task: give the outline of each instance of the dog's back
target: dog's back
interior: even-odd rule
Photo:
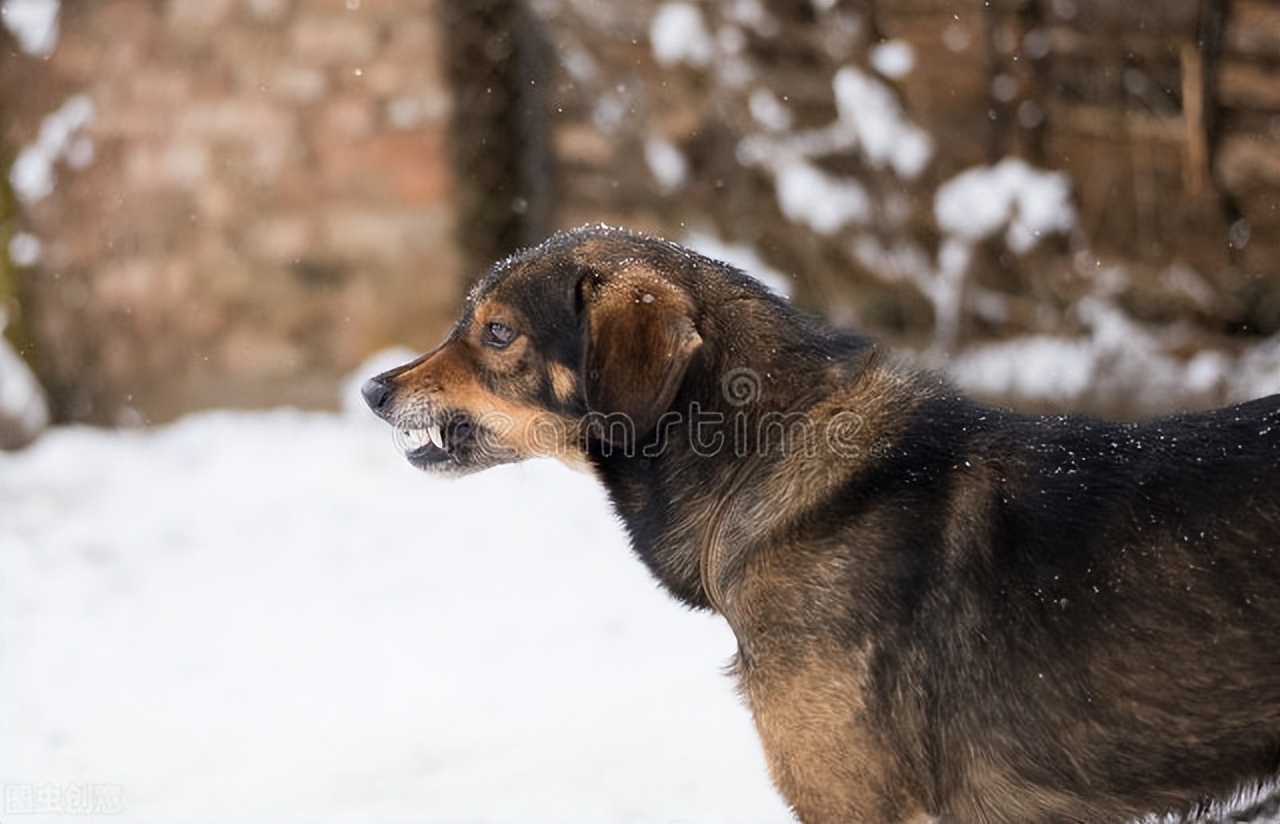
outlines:
[[[1033,417],[987,408],[927,382],[917,385],[915,405],[896,413],[899,427],[887,446],[786,520],[804,525],[797,535],[762,535],[760,557],[739,593],[741,610],[774,627],[768,638],[746,640],[745,691],[775,757],[774,768],[806,821],[841,820],[851,808],[864,820],[909,820],[913,805],[959,822],[1121,822],[1159,811],[1182,811],[1277,778],[1280,763],[1280,395],[1224,409],[1137,423],[1117,423],[1075,416]],[[796,731],[804,719],[823,718],[821,683],[843,681],[860,703],[832,714],[829,734]],[[797,664],[784,647],[797,645],[797,633],[776,628],[801,622],[807,645],[828,650],[822,662]],[[795,601],[797,581],[833,580],[819,596]],[[832,753],[853,739],[862,755],[802,760],[818,747]],[[860,785],[859,770],[872,777],[859,797],[841,796],[837,788]],[[842,714],[865,718],[861,732],[835,726]],[[801,463],[780,464],[778,475],[807,474]]]
[[[1112,820],[1187,804],[1186,787],[1201,787],[1207,795],[1228,796],[1244,781],[1273,777],[1280,768],[1280,419],[1280,395],[1226,409],[1129,425],[1075,418],[1026,418],[970,408],[971,423],[950,430],[969,443],[955,453],[970,465],[951,479],[967,525],[942,531],[958,538],[936,556],[935,612],[917,639],[932,660],[950,660],[951,666],[921,672],[920,687],[934,702],[920,720],[933,727],[931,746],[949,754],[937,763],[937,789],[961,821]],[[999,814],[983,807],[992,787],[1002,787]]]

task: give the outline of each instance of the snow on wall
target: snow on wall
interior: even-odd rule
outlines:
[[[868,55],[871,64],[879,74],[893,80],[898,80],[904,78],[914,69],[916,61],[915,51],[909,42],[898,40],[891,40],[879,44],[870,49]]]
[[[0,19],[18,41],[19,46],[25,53],[40,57],[46,57],[51,54],[56,46],[58,38],[58,18],[60,7],[60,0],[4,0],[0,5]]]
[[[1217,406],[1280,393],[1280,337],[1262,341],[1238,354],[1205,350],[1183,359],[1170,354],[1155,330],[1136,323],[1102,297],[1090,297],[1081,302],[1078,311],[1091,333],[1075,339],[1040,335],[972,347],[947,360],[946,368],[951,378],[965,390],[991,396],[1049,404],[1065,410],[1082,403],[1125,408],[1142,415],[1159,408],[1170,398],[1180,398],[1184,405]]]
[[[761,168],[773,175],[780,210],[792,221],[829,236],[851,225],[865,225],[879,206],[864,184],[854,177],[833,175],[820,169],[809,161],[856,150],[871,168],[886,168],[907,181],[919,176],[932,158],[933,140],[907,118],[891,89],[881,81],[847,65],[836,72],[832,82],[837,111],[836,120],[821,128],[789,132],[791,117],[784,105],[768,89],[758,88],[750,93],[747,102],[754,121],[763,126],[767,133],[746,135],[737,146],[737,160],[745,166]]]
[[[1046,235],[1068,231],[1076,224],[1069,179],[1064,173],[1036,170],[1019,158],[1009,157],[992,166],[966,170],[939,186],[934,195],[934,218],[944,237],[938,251],[936,265],[928,263],[922,254],[911,257],[913,265],[893,264],[886,266],[878,243],[868,237],[858,240],[854,251],[866,265],[885,276],[907,280],[915,285],[932,305],[935,321],[932,349],[936,354],[953,348],[958,340],[966,304],[966,279],[976,243],[1003,230],[1008,248],[1019,254],[1029,251]]]
[[[937,188],[934,199],[934,213],[940,230],[974,243],[1005,229],[1005,242],[1016,253],[1027,253],[1044,235],[1069,232],[1075,226],[1075,212],[1071,198],[1071,183],[1066,173],[1036,170],[1020,158],[1008,157],[991,166],[965,170]]]
[[[773,132],[783,132],[791,128],[794,122],[794,115],[786,105],[777,96],[771,89],[761,87],[753,90],[748,99],[748,106],[754,120],[766,129]]]
[[[671,142],[656,136],[649,136],[644,142],[644,155],[652,174],[665,191],[673,191],[680,188],[685,182],[688,175],[688,163],[681,151]]]
[[[662,5],[652,19],[650,26],[650,39],[655,59],[662,65],[669,66],[683,61],[696,65],[708,65],[715,55],[715,43],[706,28],[702,13],[695,4],[687,2],[669,2]]]
[[[925,168],[933,154],[933,142],[931,137],[908,119],[892,90],[884,83],[851,66],[845,66],[837,72],[833,81],[836,102],[840,120],[856,134],[860,151],[869,164],[877,168],[889,167],[904,180],[915,180]]]
[[[852,223],[864,223],[870,218],[873,206],[870,196],[862,184],[852,178],[840,178],[822,171],[812,164],[800,158],[774,160],[773,167],[776,177],[777,198],[781,211],[792,222],[807,226],[820,234],[829,235]]]
[[[37,139],[19,152],[10,170],[10,182],[17,196],[26,203],[33,203],[43,199],[53,192],[55,183],[54,166],[58,161],[65,160],[75,168],[82,168],[92,161],[94,152],[92,141],[82,130],[93,121],[94,106],[87,94],[76,94],[66,100],[61,107],[43,119]]]

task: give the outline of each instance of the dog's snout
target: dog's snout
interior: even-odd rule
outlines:
[[[386,407],[393,393],[393,387],[381,376],[377,376],[366,381],[361,388],[361,395],[370,408],[379,415],[383,415]]]

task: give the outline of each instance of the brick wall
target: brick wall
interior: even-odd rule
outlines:
[[[336,379],[373,351],[394,342],[426,347],[441,333],[462,290],[448,131],[453,106],[435,0],[213,0],[160,2],[111,0],[61,4],[57,46],[47,58],[22,54],[7,40],[0,61],[0,91],[5,143],[15,151],[38,143],[51,113],[70,111],[78,125],[51,158],[56,184],[46,195],[25,195],[21,230],[41,245],[21,295],[36,363],[59,417],[82,420],[163,419],[192,408],[285,403],[332,404]]]

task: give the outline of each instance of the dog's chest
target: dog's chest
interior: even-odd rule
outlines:
[[[757,639],[751,651],[741,651],[737,668],[741,691],[751,711],[775,784],[804,822],[891,821],[929,821],[923,810],[910,802],[894,756],[879,742],[869,722],[864,663],[856,654],[831,650],[809,649],[799,656],[771,655],[775,639]]]

